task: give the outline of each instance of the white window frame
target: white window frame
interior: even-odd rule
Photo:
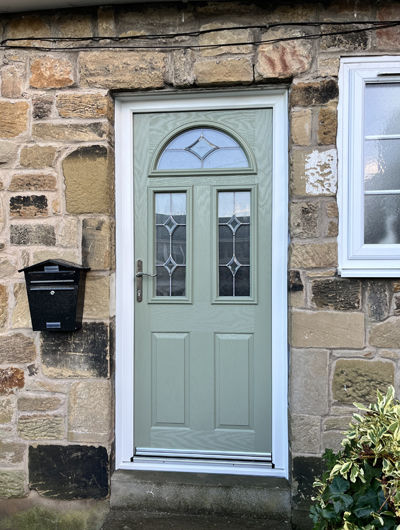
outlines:
[[[338,140],[339,170],[338,196],[339,212],[339,236],[338,240],[339,262],[339,274],[345,277],[400,277],[400,244],[364,244],[364,198],[363,179],[364,107],[364,88],[367,83],[400,83],[400,56],[386,56],[380,57],[373,56],[369,57],[342,58],[339,74]]]
[[[287,328],[287,274],[288,252],[288,102],[286,89],[268,89],[264,88],[255,90],[215,91],[199,91],[195,92],[133,95],[117,95],[115,109],[116,167],[116,313],[115,426],[116,443],[115,464],[116,469],[132,470],[145,469],[149,470],[254,475],[289,478],[288,409],[288,351]],[[274,468],[269,468],[234,464],[229,466],[184,462],[135,463],[131,461],[134,445],[134,277],[135,266],[134,257],[133,115],[137,113],[235,109],[241,108],[271,108],[273,112],[273,127],[272,252],[274,256],[272,267],[272,299],[274,303],[272,314],[272,449]]]

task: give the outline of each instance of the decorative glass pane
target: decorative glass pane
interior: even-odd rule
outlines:
[[[400,244],[400,195],[367,195],[365,198],[365,225],[364,240],[365,244]]]
[[[400,107],[398,102],[400,101],[400,83],[375,83],[377,84],[368,83],[365,88],[364,112],[365,118],[365,135],[400,134]]]
[[[157,275],[156,278],[156,296],[185,296],[186,268],[186,193],[178,192],[161,192],[155,194],[155,262]]]
[[[204,168],[211,169],[234,168],[247,168],[249,165],[246,155],[236,140],[219,130],[210,128],[196,128],[184,132],[179,135],[170,142],[164,150],[159,159],[157,169],[163,170],[199,169]]]
[[[250,191],[227,191],[229,192],[218,192],[218,212],[219,238],[218,242],[219,258],[219,289],[218,287],[219,296],[250,296],[250,205],[251,195]]]
[[[385,139],[383,140],[369,140],[365,141],[364,154],[364,184],[366,190],[400,190],[400,139]]]

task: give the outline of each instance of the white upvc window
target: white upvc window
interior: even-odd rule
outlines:
[[[339,76],[339,117],[338,140],[339,162],[339,204],[340,218],[339,241],[339,271],[342,276],[353,277],[400,277],[400,57],[386,57],[342,58]]]

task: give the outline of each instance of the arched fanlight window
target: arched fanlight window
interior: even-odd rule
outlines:
[[[243,149],[236,140],[229,135],[217,129],[208,127],[202,128],[197,127],[183,132],[170,141],[163,151],[158,160],[157,166],[157,170],[161,170],[212,169],[241,168],[249,168],[249,161]]]

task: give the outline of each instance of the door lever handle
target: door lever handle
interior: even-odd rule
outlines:
[[[137,278],[140,278],[144,276],[152,277],[156,277],[157,275],[157,273],[153,274],[142,272],[137,272],[136,275]]]
[[[157,277],[157,272],[156,274],[152,274],[143,272],[142,267],[143,269],[143,261],[139,259],[137,261],[136,271],[136,275],[135,275],[137,279],[136,286],[136,292],[137,302],[142,302],[143,298],[143,278],[144,276],[151,277]]]

